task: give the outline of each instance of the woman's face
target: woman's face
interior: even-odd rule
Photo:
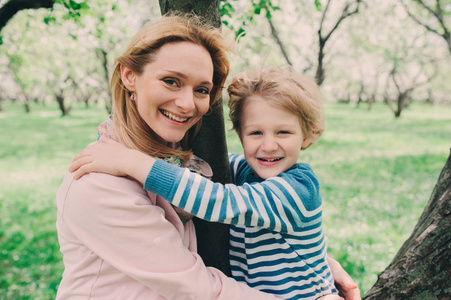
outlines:
[[[188,42],[167,43],[157,51],[154,62],[145,65],[143,74],[138,76],[125,67],[121,68],[122,80],[128,89],[135,93],[138,112],[148,125],[163,139],[168,142],[177,142],[181,141],[188,129],[198,122],[209,109],[210,97],[210,92],[213,87],[213,64],[210,54],[204,47]]]

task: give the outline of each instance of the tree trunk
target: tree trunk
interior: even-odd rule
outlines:
[[[211,112],[206,114],[203,118],[201,130],[190,145],[195,154],[208,162],[211,166],[214,172],[213,181],[223,183],[227,183],[231,182],[230,166],[228,160],[227,150],[224,126],[223,103],[221,98],[211,107]],[[198,244],[198,253],[203,259],[206,265],[215,267],[219,269],[227,275],[231,276],[229,260],[229,226],[224,224],[214,223],[208,222],[195,218],[194,222],[196,227],[196,231]],[[171,11],[179,11],[185,13],[193,12],[197,15],[203,18],[217,28],[221,26],[219,10],[219,0],[160,0],[160,10],[163,15]]]
[[[96,51],[97,56],[100,60],[102,64],[104,71],[104,77],[108,93],[108,97],[106,100],[105,107],[109,114],[110,112],[111,114],[112,105],[112,101],[111,103],[112,95],[110,87],[109,89],[110,82],[109,78],[108,65],[108,54],[105,50],[101,48],[97,48]]]
[[[319,31],[319,44],[318,59],[318,63],[315,78],[315,80],[319,87],[320,86],[321,86],[325,79],[325,72],[323,64],[324,58],[324,53],[325,41],[321,38],[321,34]]]
[[[412,234],[399,251],[387,269],[380,273],[378,280],[363,299],[367,300],[380,299],[389,300],[393,299],[400,300],[425,300],[430,299],[451,300],[451,154],[440,175],[431,197]]]
[[[61,116],[63,117],[69,115],[69,113],[70,109],[67,108],[65,104],[65,99],[63,95],[63,93],[62,91],[60,92],[55,93],[55,97],[61,112]]]
[[[219,28],[221,27],[221,23],[219,11],[219,0],[159,0],[161,14],[163,15],[169,12],[178,11],[184,13],[194,13],[199,16],[211,23],[214,27]]]
[[[24,107],[26,113],[30,113],[30,109],[29,102],[27,98],[23,92],[22,88],[20,87],[19,93],[18,93],[17,97],[20,103],[22,103]]]
[[[54,4],[54,0],[11,0],[6,3],[0,9],[0,32],[10,19],[19,11],[25,9],[49,8],[52,8]]]

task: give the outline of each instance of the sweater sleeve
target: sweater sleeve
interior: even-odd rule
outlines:
[[[147,194],[137,182],[126,178],[94,173],[85,176],[77,181],[70,180],[67,188],[60,190],[57,198],[59,202],[58,214],[60,219],[80,242],[119,271],[128,275],[168,299],[275,299],[275,297],[250,288],[226,276],[217,269],[206,267],[200,257],[186,248],[179,233],[172,224],[165,219],[163,210],[150,202]]]
[[[161,196],[169,201],[174,205],[198,217],[208,221],[213,221],[238,225],[257,226],[281,232],[289,232],[296,231],[303,227],[317,222],[321,215],[321,198],[319,192],[319,183],[311,168],[307,165],[298,165],[276,177],[271,178],[259,183],[245,183],[239,186],[231,184],[222,185],[206,179],[185,169],[170,165],[158,159],[149,173],[145,183],[144,188]]]

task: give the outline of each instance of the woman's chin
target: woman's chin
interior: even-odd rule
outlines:
[[[165,133],[167,134],[160,135],[161,138],[168,143],[178,143],[182,141],[185,135],[185,132],[183,135],[179,134],[169,134]]]

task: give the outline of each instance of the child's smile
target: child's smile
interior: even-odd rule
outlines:
[[[265,99],[258,96],[252,96],[247,99],[243,109],[241,123],[241,139],[246,160],[257,175],[263,179],[274,177],[287,170],[296,163],[299,156],[301,147],[304,142],[304,138],[298,116],[284,109],[269,104]]]

